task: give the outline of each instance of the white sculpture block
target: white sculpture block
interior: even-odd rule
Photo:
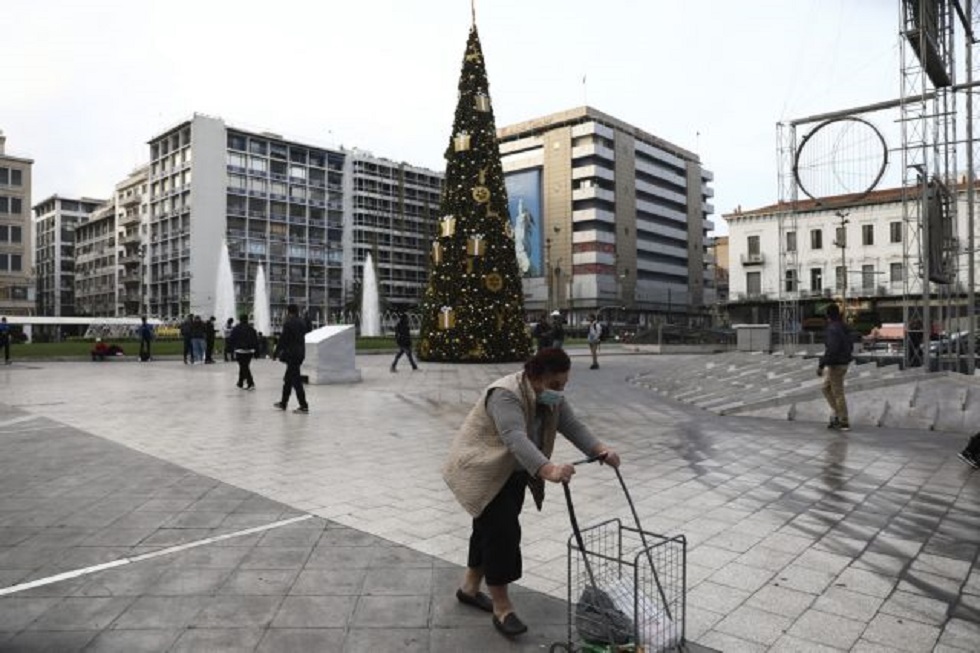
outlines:
[[[305,339],[306,356],[302,370],[308,377],[309,384],[318,385],[347,383],[356,383],[362,380],[360,371],[355,367],[355,327],[351,325],[331,325],[316,329],[306,334]]]

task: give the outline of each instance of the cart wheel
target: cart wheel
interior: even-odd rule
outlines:
[[[574,653],[574,649],[568,644],[560,642],[556,642],[551,645],[549,649],[549,653],[556,653],[560,651],[563,651],[567,653]]]

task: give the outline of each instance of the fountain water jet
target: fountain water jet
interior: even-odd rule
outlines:
[[[380,306],[377,283],[372,256],[368,253],[363,264],[362,287],[360,336],[381,336],[380,321]]]
[[[215,293],[215,301],[212,315],[216,318],[217,326],[222,328],[229,318],[236,318],[236,301],[234,284],[227,241],[223,240],[222,243],[216,278]]]
[[[259,332],[266,336],[271,335],[271,313],[266,282],[266,278],[263,265],[259,264],[256,274],[254,299],[253,308],[253,327]]]

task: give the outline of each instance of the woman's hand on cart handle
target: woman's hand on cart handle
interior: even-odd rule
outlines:
[[[558,464],[550,462],[542,466],[538,472],[538,476],[545,480],[557,483],[566,483],[570,481],[571,477],[575,472],[573,465],[567,464]]]
[[[604,446],[593,456],[602,464],[608,464],[614,468],[618,468],[620,464],[620,456],[613,450]]]

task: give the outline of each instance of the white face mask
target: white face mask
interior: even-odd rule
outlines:
[[[545,405],[552,406],[560,404],[563,400],[564,395],[562,391],[558,391],[550,389],[543,389],[537,398],[537,402]]]

